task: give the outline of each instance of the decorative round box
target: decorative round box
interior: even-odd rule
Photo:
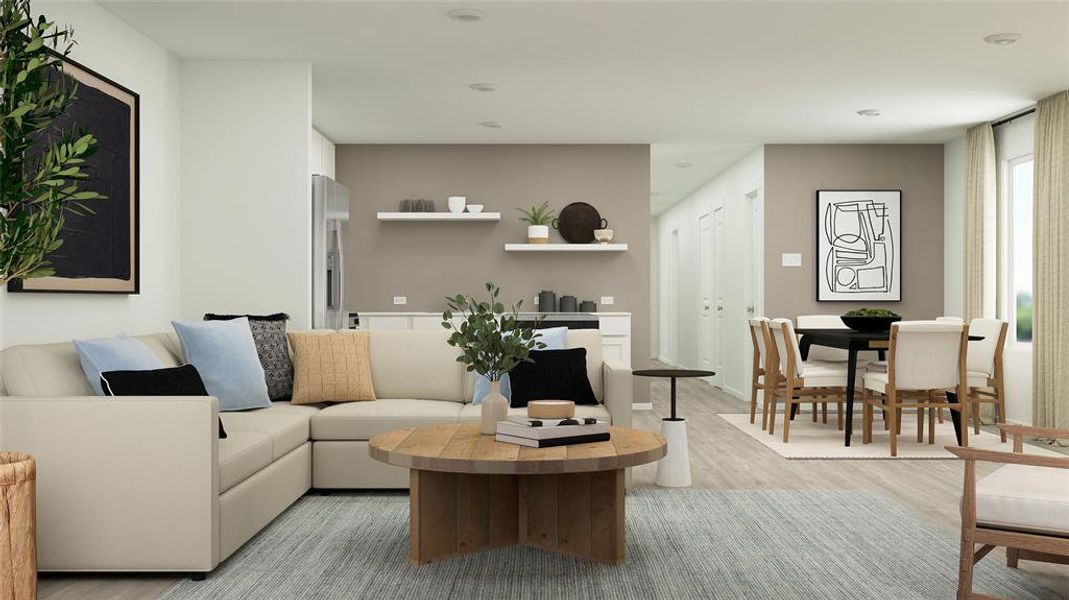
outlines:
[[[575,411],[575,407],[574,402],[563,400],[535,400],[528,403],[527,410],[529,418],[538,419],[565,419],[574,417]]]

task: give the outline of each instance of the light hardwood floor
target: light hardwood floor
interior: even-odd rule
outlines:
[[[786,460],[734,428],[715,415],[748,412],[748,405],[698,380],[679,380],[679,413],[688,419],[689,450],[692,467],[693,487],[724,490],[757,489],[801,490],[834,489],[872,490],[891,495],[956,538],[959,531],[958,506],[963,478],[962,462],[958,461],[926,460]],[[41,577],[40,598],[63,600],[124,600],[156,597],[178,580],[170,576],[124,576],[90,577],[69,575]],[[1069,566],[1022,562],[1019,569],[1069,597]],[[666,380],[652,380],[651,389],[655,410],[635,413],[635,427],[658,430],[660,417],[668,412],[668,384]],[[655,464],[634,469],[634,485],[643,488],[654,487]],[[1000,549],[984,560],[1005,561]],[[983,464],[978,470],[978,476],[986,475],[994,468]]]

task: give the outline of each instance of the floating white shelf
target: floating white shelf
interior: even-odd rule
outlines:
[[[500,221],[501,212],[460,213],[444,212],[378,212],[376,218],[380,221],[432,222],[485,222]]]
[[[617,243],[603,244],[592,243],[588,244],[555,243],[543,244],[514,243],[512,244],[505,244],[505,250],[509,252],[620,252],[628,250],[628,244]]]

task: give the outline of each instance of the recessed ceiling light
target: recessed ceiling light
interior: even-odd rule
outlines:
[[[679,162],[674,164],[674,166],[678,168],[689,168],[693,166],[693,163],[689,162]]]
[[[468,86],[471,90],[481,92],[492,92],[496,89],[494,84],[490,83],[473,83]]]
[[[500,128],[503,126],[501,122],[497,121],[483,121],[478,123],[479,125],[486,128]]]
[[[992,34],[984,37],[983,40],[986,44],[1001,46],[1010,45],[1018,41],[1022,37],[1021,34],[1008,32],[1004,33]]]
[[[879,109],[863,109],[856,111],[856,114],[860,116],[871,117],[876,117],[882,114]]]
[[[447,12],[447,17],[454,21],[470,23],[482,21],[485,17],[485,13],[479,10],[473,9],[455,9]]]

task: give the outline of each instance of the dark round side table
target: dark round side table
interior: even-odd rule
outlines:
[[[662,419],[661,434],[667,441],[668,449],[665,458],[658,462],[656,484],[662,487],[687,487],[691,485],[691,478],[685,419],[677,416],[677,378],[711,377],[715,375],[713,371],[682,369],[646,369],[633,371],[633,375],[643,377],[662,377],[669,378],[671,382],[671,416]]]

